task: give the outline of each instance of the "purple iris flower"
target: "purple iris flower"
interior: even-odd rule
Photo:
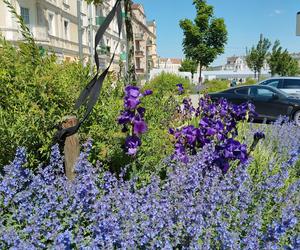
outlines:
[[[121,124],[125,124],[131,122],[131,121],[134,117],[134,113],[133,112],[128,110],[125,110],[121,112],[121,114],[118,119],[118,123]]]
[[[134,86],[127,86],[125,89],[126,96],[133,98],[138,98],[140,95],[140,89],[138,87]]]
[[[135,120],[134,123],[134,133],[135,135],[139,135],[144,133],[147,132],[148,128],[146,123],[144,122],[146,121],[140,120]]]
[[[149,90],[145,90],[143,94],[143,96],[151,95],[153,92],[152,90],[148,89]]]
[[[128,136],[126,139],[125,144],[125,148],[127,152],[128,155],[135,155],[137,152],[138,147],[141,145],[141,141],[139,137],[135,136]]]
[[[141,118],[143,118],[146,111],[145,108],[141,107],[139,107],[138,106],[137,111]]]
[[[183,84],[180,83],[176,85],[178,89],[179,94],[183,94],[184,91]]]
[[[265,138],[265,134],[261,131],[257,131],[259,132],[254,133],[254,140],[258,140],[263,139]]]
[[[133,110],[134,109],[140,104],[140,100],[137,98],[125,97],[124,100],[124,107],[127,109]]]

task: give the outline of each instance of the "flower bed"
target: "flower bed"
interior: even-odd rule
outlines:
[[[267,140],[258,144],[259,149],[264,146],[269,153],[277,147],[276,155],[265,157],[268,161],[265,169],[257,169],[256,158],[250,158],[249,162],[231,168],[225,175],[220,168],[212,164],[214,150],[212,145],[205,146],[201,152],[191,157],[187,164],[166,160],[168,168],[166,179],[162,181],[158,176],[153,175],[150,183],[138,189],[135,180],[126,181],[122,179],[123,172],[119,178],[101,168],[101,163],[94,166],[87,159],[91,146],[90,141],[86,144],[76,167],[76,180],[72,183],[68,182],[64,174],[62,160],[57,146],[53,146],[50,164],[46,166],[41,166],[36,173],[22,167],[26,161],[24,148],[18,149],[15,160],[5,168],[5,174],[0,176],[0,249],[14,247],[20,249],[33,249],[51,247],[58,249],[64,248],[105,249],[162,248],[166,249],[179,248],[206,249],[275,249],[279,248],[296,249],[300,247],[299,241],[300,181],[296,171],[300,144],[299,140],[291,141],[289,131],[299,136],[299,129],[292,124],[274,124],[271,131],[265,131]],[[252,137],[255,130],[247,129],[248,137]],[[279,151],[278,146],[285,143],[287,147]],[[255,175],[260,170],[260,176]]]

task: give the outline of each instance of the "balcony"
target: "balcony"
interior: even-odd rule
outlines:
[[[106,17],[102,16],[97,16],[96,19],[96,25],[101,26],[103,23]]]
[[[145,40],[143,38],[143,34],[141,33],[135,33],[134,36],[135,40]]]
[[[136,50],[135,52],[135,56],[138,57],[144,57],[144,52],[139,50]]]
[[[142,68],[136,68],[135,70],[137,74],[143,74],[145,70]]]

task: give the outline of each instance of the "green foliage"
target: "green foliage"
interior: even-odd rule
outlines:
[[[246,57],[246,62],[249,68],[254,71],[255,76],[254,76],[256,79],[256,73],[258,73],[258,79],[259,81],[260,77],[261,70],[263,67],[265,61],[266,61],[268,53],[268,51],[271,45],[271,43],[267,38],[263,38],[263,36],[261,33],[260,38],[260,39],[257,45],[252,47],[249,53],[248,51]]]
[[[183,45],[183,49],[186,57],[191,59],[195,61],[200,64],[200,72],[203,66],[207,66],[214,61],[216,57],[224,52],[224,48],[227,41],[227,32],[225,24],[223,18],[215,18],[213,15],[213,7],[207,4],[205,0],[194,0],[193,3],[195,6],[197,12],[196,17],[194,21],[187,19],[180,20],[180,26],[183,30],[184,36]]]
[[[125,140],[126,134],[121,132],[122,126],[117,124],[117,119],[123,107],[123,89],[124,85],[121,81],[112,87],[110,78],[106,83],[102,91],[100,99],[87,123],[83,127],[81,131],[82,140],[86,140],[89,136],[94,140],[90,161],[94,162],[99,160],[103,163],[105,168],[112,170],[114,172],[119,172],[125,166],[130,163],[132,167],[131,171],[131,175],[137,176],[142,180],[147,181],[151,173],[161,171],[161,160],[170,155],[173,149],[168,132],[168,128],[173,126],[177,106],[180,99],[177,95],[177,89],[176,84],[182,83],[187,90],[189,86],[189,82],[185,79],[172,74],[162,73],[147,84],[143,89],[153,89],[153,94],[142,99],[142,106],[146,108],[145,119],[148,125],[148,132],[142,136],[142,145],[134,159],[128,156],[123,152],[122,146]]]
[[[298,74],[299,72],[299,68],[297,60],[293,59],[286,49],[283,52],[282,46],[281,48],[280,43],[277,39],[273,46],[272,51],[268,59],[268,63],[270,67],[271,71],[271,75],[273,76],[277,74],[281,76],[294,76]]]
[[[205,81],[203,91],[202,89],[201,94],[216,92],[224,90],[228,88],[230,84],[230,82],[226,80],[211,80],[209,81]]]
[[[18,50],[4,39],[0,39],[0,121],[0,132],[1,136],[0,149],[0,165],[3,165],[13,158],[14,152],[17,146],[24,146],[28,149],[31,163],[38,160],[45,160],[55,131],[54,127],[60,120],[64,116],[74,113],[73,106],[79,92],[88,76],[88,70],[83,68],[79,63],[69,63],[57,64],[55,56],[48,56],[36,58],[41,63],[37,65],[32,61],[32,57],[27,43],[21,43]]]
[[[194,73],[198,72],[197,71],[197,62],[194,61],[189,59],[184,59],[181,64],[180,69],[179,67],[179,71],[184,72],[189,72],[192,74],[192,78],[193,80]]]
[[[190,84],[189,80],[175,74],[162,72],[162,73],[157,76],[150,81],[147,86],[148,88],[153,89],[154,93],[160,96],[164,96],[165,94],[170,93],[176,94],[178,93],[177,89],[176,84],[182,83],[184,88],[188,92],[190,91],[192,87]]]

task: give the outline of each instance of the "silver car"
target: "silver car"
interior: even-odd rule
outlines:
[[[300,96],[300,77],[274,77],[262,81],[257,84],[262,85],[266,85],[274,87],[279,89],[285,92],[289,95],[295,95]]]

